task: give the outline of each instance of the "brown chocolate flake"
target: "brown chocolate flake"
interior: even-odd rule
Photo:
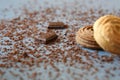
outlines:
[[[0,76],[4,74],[5,72],[1,70],[0,71]]]
[[[15,73],[16,72],[10,71],[9,71],[11,75],[15,76],[16,77],[20,75]]]

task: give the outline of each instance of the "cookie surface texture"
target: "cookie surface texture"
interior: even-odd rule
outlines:
[[[81,28],[80,28],[76,34],[76,42],[82,46],[87,48],[96,49],[100,49],[100,47],[96,42],[93,37],[93,27],[91,26],[86,26]]]
[[[101,17],[94,23],[93,27],[94,33],[94,37],[97,43],[105,50],[112,53],[119,54],[120,54],[120,18],[112,15],[107,15],[102,17]]]

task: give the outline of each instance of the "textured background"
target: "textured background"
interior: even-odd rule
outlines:
[[[54,21],[58,20],[67,23],[67,21],[69,25],[71,25],[75,23],[78,24],[77,28],[81,27],[85,25],[88,25],[89,23],[77,21],[73,19],[80,16],[73,14],[72,16],[71,12],[74,11],[77,13],[79,12],[77,11],[88,11],[91,9],[96,10],[94,11],[101,9],[107,14],[112,14],[120,16],[120,0],[82,0],[0,0],[0,19],[11,19],[21,15],[23,6],[32,11],[41,9],[41,11],[47,8],[53,8],[57,7],[60,9],[55,13],[58,15],[55,19]],[[57,79],[56,74],[57,74],[52,67],[48,65],[47,71],[46,69],[45,71],[44,66],[38,67],[33,67],[32,70],[30,70],[26,67],[24,70],[26,71],[24,73],[20,73],[18,69],[11,68],[7,69],[0,68],[0,70],[4,70],[5,72],[5,74],[1,76],[0,75],[0,80],[4,80],[5,77],[8,80],[28,80],[76,80],[74,79],[83,80],[119,80],[120,78],[120,61],[119,57],[115,57],[114,60],[114,62],[110,63],[100,63],[94,62],[94,64],[94,66],[99,68],[99,71],[93,75],[91,77],[91,75],[94,70],[88,71],[73,67],[67,65],[67,66],[61,63],[55,63],[58,67],[60,70],[60,74],[61,74]],[[28,77],[27,74],[31,75],[35,71],[39,73],[39,72],[43,74],[42,75],[38,75],[35,79],[33,78]],[[19,75],[23,77],[22,79],[18,76],[18,77],[13,76],[8,72],[11,71],[12,71]],[[63,10],[66,9],[65,13],[69,15],[68,16],[63,18],[61,15],[62,12],[61,11]],[[102,55],[110,55],[112,54],[102,51],[100,51],[99,54]],[[109,70],[113,68],[116,67],[116,70],[111,70],[110,73],[105,72],[106,68],[107,69]],[[71,70],[70,74],[67,73],[68,68]],[[49,77],[49,71],[51,71],[52,77]],[[83,78],[79,75],[77,74],[84,74]],[[102,15],[96,14],[94,14],[98,17]],[[81,64],[76,64],[76,66],[81,66]],[[89,24],[91,24],[96,20],[94,20]],[[94,52],[94,50],[88,50],[90,51]],[[104,68],[99,67],[101,66],[104,66]],[[0,52],[1,54],[3,53],[1,52]],[[16,11],[16,15],[15,13]],[[90,18],[89,20],[91,20]],[[85,49],[87,50],[89,49]],[[106,76],[107,74],[107,78]],[[70,20],[71,19],[73,20]],[[64,34],[64,31],[63,32]],[[94,61],[94,58],[93,60]],[[115,75],[112,75],[113,74]]]

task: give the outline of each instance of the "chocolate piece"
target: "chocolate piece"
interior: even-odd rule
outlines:
[[[41,38],[41,39],[43,42],[43,43],[47,44],[57,39],[58,36],[57,36],[55,32],[51,31],[46,32],[48,33],[42,33]]]
[[[64,29],[68,27],[66,24],[65,26],[63,22],[50,22],[48,28],[49,29]]]

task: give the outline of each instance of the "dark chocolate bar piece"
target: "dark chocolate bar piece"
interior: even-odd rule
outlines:
[[[46,33],[41,34],[41,39],[43,42],[43,43],[47,44],[51,42],[52,42],[57,39],[58,36],[57,36],[55,32],[51,31],[49,31]]]
[[[49,29],[63,29],[67,28],[66,25],[65,26],[63,22],[49,22],[48,30]]]

